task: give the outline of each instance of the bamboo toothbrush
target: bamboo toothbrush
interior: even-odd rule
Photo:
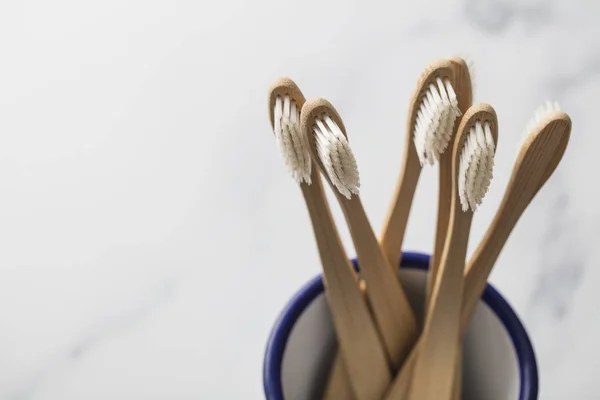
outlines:
[[[277,142],[288,167],[301,188],[310,216],[322,264],[326,294],[342,355],[356,400],[379,400],[388,388],[391,377],[386,355],[379,338],[376,326],[372,319],[366,302],[358,284],[356,275],[343,247],[329,209],[318,171],[313,167],[307,140],[300,130],[300,110],[305,100],[302,93],[293,81],[283,78],[274,82],[269,91],[269,116]]]
[[[482,241],[474,253],[466,271],[464,300],[461,325],[465,331],[476,308],[479,299],[484,290],[491,271],[501,251],[521,216],[535,196],[547,181],[561,161],[569,141],[571,130],[571,119],[567,114],[561,111],[556,103],[547,102],[540,106],[528,125],[525,139],[521,147],[506,190],[498,210]]]
[[[352,237],[360,268],[360,276],[366,281],[366,295],[393,370],[398,370],[417,338],[417,330],[415,318],[411,307],[398,279],[397,270],[390,265],[381,249],[369,222],[359,196],[359,178],[357,165],[347,140],[344,124],[334,107],[325,99],[317,98],[306,102],[301,111],[301,124],[303,132],[307,135],[313,157],[330,184],[342,209]]]
[[[383,250],[389,262],[394,269],[398,267],[402,252],[402,245],[410,210],[421,171],[422,165],[426,163],[433,163],[445,149],[450,141],[456,116],[460,114],[454,89],[455,85],[455,69],[450,60],[440,60],[429,65],[422,73],[411,99],[407,123],[407,127],[402,166],[395,192],[384,223],[380,242]]]
[[[452,191],[452,151],[445,151],[440,154],[439,161],[438,202],[438,207],[434,248],[430,261],[427,277],[427,284],[425,300],[425,310],[427,310],[437,273],[441,256],[443,251],[450,215]],[[459,57],[452,57],[450,60],[454,68],[455,84],[455,91],[460,114],[464,114],[472,104],[473,98],[473,92],[471,71],[465,60]],[[462,346],[459,346],[456,362],[453,400],[460,400],[462,389]],[[453,147],[456,130],[459,124],[455,124],[454,129],[450,137],[448,145],[449,149]]]
[[[554,103],[546,103],[540,107],[528,125],[526,138],[520,150],[501,204],[483,238],[468,264],[465,271],[463,301],[461,315],[461,337],[465,334],[470,321],[487,283],[487,280],[496,261],[517,222],[527,207],[552,174],[560,162],[568,144],[571,130],[571,121],[568,115],[558,110]],[[385,400],[397,400],[406,398],[420,344],[420,340],[411,353],[400,373],[395,379]]]
[[[456,362],[458,354],[464,270],[468,240],[473,214],[487,192],[492,175],[495,148],[498,136],[498,125],[495,112],[492,107],[486,104],[479,104],[469,108],[462,119],[458,129],[453,151],[452,164],[453,177],[452,192],[452,204],[447,236],[425,323],[409,396],[409,400],[450,400],[452,396]]]
[[[437,216],[434,250],[431,257],[428,274],[426,298],[426,310],[429,302],[443,250],[450,216],[452,191],[452,151],[443,151],[439,157],[438,211]],[[462,58],[454,57],[449,59],[454,69],[454,85],[456,96],[459,115],[464,114],[472,104],[473,95],[472,80],[469,68],[466,62]],[[453,124],[454,126],[449,138],[448,147],[452,148],[458,124]]]

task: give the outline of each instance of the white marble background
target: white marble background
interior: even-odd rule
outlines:
[[[402,152],[407,103],[421,69],[432,60],[454,54],[470,56],[477,68],[476,101],[490,102],[497,110],[501,127],[494,182],[485,203],[475,218],[470,250],[474,249],[499,204],[523,129],[536,107],[546,99],[558,100],[573,119],[573,136],[563,163],[520,222],[500,258],[492,280],[518,311],[533,338],[541,367],[541,399],[597,399],[600,395],[600,351],[595,339],[600,333],[599,249],[600,225],[598,173],[598,97],[600,93],[600,6],[594,1],[533,1],[501,0],[417,2],[225,1],[2,1],[0,14],[0,400],[193,399],[262,399],[261,372],[264,346],[273,321],[291,294],[320,269],[311,229],[301,194],[286,172],[268,127],[265,92],[272,79],[283,74],[294,78],[308,96],[324,96],[335,104],[346,122],[361,173],[363,200],[376,230],[380,228],[397,176]],[[429,168],[421,179],[406,240],[407,250],[431,251],[437,188],[435,169]],[[350,246],[349,234],[343,229],[343,240]]]

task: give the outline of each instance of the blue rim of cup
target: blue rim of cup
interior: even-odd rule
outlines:
[[[312,301],[324,291],[323,281],[321,275],[317,275],[295,294],[281,313],[274,326],[269,337],[264,358],[263,371],[263,386],[267,400],[284,400],[281,378],[281,368],[287,341],[296,321]],[[533,347],[525,329],[518,317],[508,303],[492,285],[488,284],[482,296],[482,301],[490,307],[502,322],[510,336],[514,346],[518,361],[520,374],[520,387],[518,400],[538,400],[539,382],[537,363]],[[402,258],[401,267],[411,268],[424,270],[428,269],[430,256],[426,254],[413,252],[404,252]],[[352,260],[355,266],[357,266],[356,260]]]

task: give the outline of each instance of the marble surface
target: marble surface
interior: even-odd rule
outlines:
[[[598,245],[600,223],[597,149],[600,144],[594,124],[600,87],[600,5],[591,1],[531,1],[503,0],[412,2],[155,1],[5,1],[0,7],[0,244],[0,400],[191,399],[262,399],[261,372],[264,348],[272,323],[291,294],[319,270],[319,261],[302,196],[283,166],[267,122],[266,89],[274,77],[292,76],[308,96],[324,96],[334,103],[345,120],[361,173],[363,201],[376,231],[380,229],[399,169],[408,99],[423,66],[438,58],[460,53],[476,63],[476,101],[490,102],[498,112],[501,133],[491,191],[474,220],[469,249],[474,250],[500,202],[525,124],[541,101],[557,100],[573,119],[573,137],[562,164],[523,217],[503,251],[491,279],[521,315],[533,339],[540,363],[541,399],[597,399],[600,395],[600,353],[594,337],[600,335]],[[420,181],[405,242],[407,250],[431,251],[437,188],[435,169],[427,168]],[[341,234],[351,253],[351,241],[344,226]],[[336,205],[335,218],[343,222]]]

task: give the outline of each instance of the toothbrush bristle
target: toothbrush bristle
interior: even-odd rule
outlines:
[[[311,172],[312,164],[309,147],[307,140],[301,133],[300,124],[300,111],[296,103],[288,96],[278,96],[275,101],[274,110],[274,132],[276,141],[288,169],[293,178],[299,183],[311,184]]]
[[[343,196],[350,199],[352,195],[359,195],[360,179],[356,161],[348,142],[345,136],[337,124],[328,115],[321,118],[316,118],[313,130],[318,157],[321,162],[330,181]]]
[[[488,122],[482,123],[478,121],[471,127],[467,137],[464,142],[460,156],[459,167],[458,192],[461,205],[463,211],[470,210],[474,212],[481,203],[487,192],[493,175],[495,149],[495,145],[490,126]]]
[[[525,132],[522,139],[521,146],[526,142],[528,138],[538,130],[540,126],[544,125],[548,120],[551,114],[556,111],[561,111],[560,105],[556,102],[547,100],[537,108],[534,114],[528,122],[526,128]]]
[[[421,166],[428,162],[431,166],[438,160],[440,155],[445,151],[452,135],[455,122],[457,117],[461,115],[458,105],[457,98],[449,79],[442,79],[438,77],[435,82],[430,84],[427,91],[420,104],[417,113],[413,136],[415,147],[420,160]]]

